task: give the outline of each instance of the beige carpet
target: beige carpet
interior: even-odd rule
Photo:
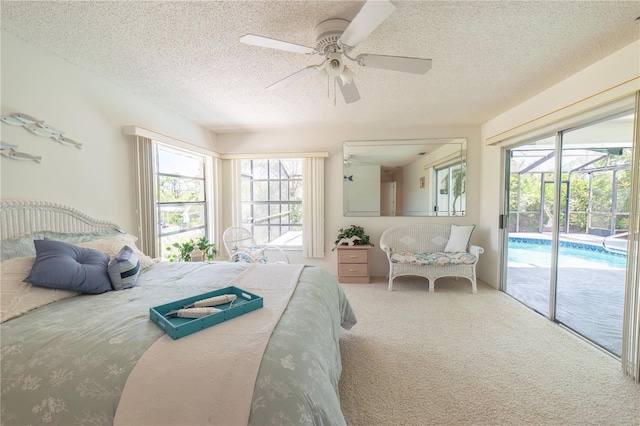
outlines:
[[[478,294],[473,294],[467,280],[439,279],[434,293],[429,293],[425,280],[404,277],[394,282],[394,292],[388,292],[383,278],[372,284],[342,284],[360,322],[352,329],[341,334],[343,369],[340,387],[342,410],[349,425],[455,425],[464,424],[487,425],[640,425],[640,386],[622,375],[618,361],[520,304],[509,296],[479,282]]]

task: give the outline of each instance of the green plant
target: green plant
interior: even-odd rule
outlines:
[[[364,228],[360,226],[355,225],[351,225],[350,227],[340,229],[336,240],[334,244],[337,246],[342,239],[348,239],[352,237],[356,236],[361,239],[354,241],[354,245],[373,245],[370,241],[370,237],[364,233]],[[335,246],[332,250],[335,250]]]
[[[209,243],[208,239],[204,236],[194,241],[193,239],[183,243],[177,242],[165,249],[170,252],[167,257],[170,262],[189,262],[191,253],[196,247],[200,250],[204,252],[207,260],[212,260],[217,253],[216,247],[214,243]],[[178,249],[178,253],[174,253],[174,249]]]

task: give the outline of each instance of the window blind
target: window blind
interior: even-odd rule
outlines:
[[[324,258],[324,158],[320,157],[313,157],[303,159],[303,199],[302,203],[303,217],[303,256],[310,258]]]
[[[136,175],[137,183],[136,187],[137,197],[137,212],[139,231],[139,237],[138,244],[141,251],[152,257],[158,257],[157,241],[156,236],[157,223],[155,211],[156,202],[155,197],[155,174],[154,149],[154,144],[151,139],[141,136],[136,136],[135,150],[134,154],[136,167]]]

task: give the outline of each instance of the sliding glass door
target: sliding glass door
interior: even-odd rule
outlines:
[[[549,316],[549,303],[552,253],[551,244],[552,219],[555,211],[553,201],[555,190],[555,182],[553,168],[555,137],[547,137],[509,151],[508,178],[509,206],[508,219],[507,274],[504,281],[506,292],[544,316]]]
[[[633,112],[629,111],[579,128],[563,130],[553,135],[508,150],[507,178],[508,204],[505,252],[504,291],[541,314],[571,329],[617,356],[621,355],[625,273],[626,267],[626,235],[629,217],[631,176],[631,157],[633,134]]]
[[[563,177],[569,186],[567,216],[564,224],[567,229],[561,232],[561,240],[572,243],[559,244],[555,319],[618,356],[622,353],[622,320],[624,301],[624,288],[626,269],[626,234],[628,230],[633,128],[633,114],[626,115],[562,133],[562,153]]]

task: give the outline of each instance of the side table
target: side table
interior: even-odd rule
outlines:
[[[370,245],[356,245],[352,246],[337,246],[338,254],[338,281],[342,283],[370,283],[369,266],[369,259],[368,252],[371,247]]]

